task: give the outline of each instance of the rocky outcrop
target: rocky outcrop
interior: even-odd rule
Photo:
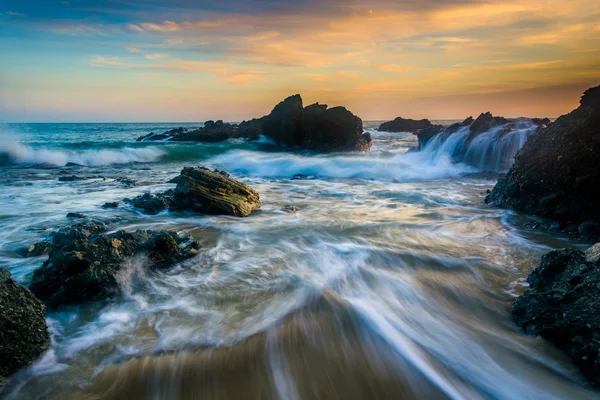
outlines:
[[[45,319],[45,305],[33,295],[29,289],[20,285],[10,277],[10,271],[0,267],[0,391],[3,379],[11,375],[21,368],[32,363],[50,347],[50,338]]]
[[[132,199],[124,199],[124,202],[130,204],[134,207],[143,210],[144,213],[151,215],[155,215],[164,210],[170,207],[173,201],[174,190],[169,190],[162,193],[154,194],[146,193],[142,195],[136,197]]]
[[[512,312],[514,319],[528,334],[541,336],[566,352],[594,385],[600,387],[600,242],[585,252],[572,249],[565,249],[551,252],[543,256],[539,267],[534,270],[527,280],[531,287],[515,302]]]
[[[405,119],[401,117],[398,117],[392,121],[385,122],[380,125],[378,129],[379,131],[394,132],[407,132],[414,133],[424,129],[430,128],[432,125],[430,121],[426,119],[419,120]]]
[[[301,124],[304,140],[303,147],[310,150],[321,151],[369,151],[372,144],[370,133],[363,134],[363,129],[362,120],[343,107],[338,107],[328,108],[327,105],[323,105],[316,103],[303,109],[302,113]]]
[[[152,133],[138,138],[137,141],[161,141],[166,140],[184,142],[202,142],[209,143],[220,142],[234,138],[246,138],[256,140],[262,132],[262,128],[260,120],[255,120],[244,122],[238,125],[225,123],[221,120],[215,121],[210,120],[205,122],[202,128],[189,131],[182,128],[175,129],[159,134]]]
[[[38,257],[40,256],[49,254],[52,245],[50,242],[44,241],[40,242],[30,245],[25,253],[26,258],[27,257]]]
[[[475,137],[480,134],[488,131],[492,128],[496,126],[505,125],[509,123],[509,120],[503,117],[494,116],[489,112],[481,113],[479,117],[470,124],[471,137]]]
[[[86,224],[79,224],[61,229],[54,234],[49,258],[40,268],[34,271],[30,290],[48,305],[53,307],[65,304],[103,299],[117,293],[119,289],[119,276],[125,265],[133,257],[139,254],[144,256],[143,263],[144,268],[164,268],[197,254],[199,246],[188,238],[179,237],[174,231],[147,231],[141,230],[133,232],[120,231],[110,234],[105,234],[106,228],[101,222],[92,221]]]
[[[585,92],[577,109],[559,118],[547,127],[540,127],[528,140],[516,156],[514,164],[507,174],[501,177],[491,193],[486,199],[486,203],[523,212],[539,215],[557,221],[564,227],[586,223],[600,223],[600,207],[598,207],[598,189],[600,182],[600,87],[596,87]]]
[[[248,186],[231,178],[228,174],[222,171],[213,171],[200,167],[185,167],[182,171],[176,187],[170,209],[174,211],[189,211],[207,214],[223,214],[244,217],[248,216],[255,210],[260,207],[260,198],[258,193]]]
[[[173,141],[218,142],[233,138],[245,138],[251,140],[258,139],[261,134],[269,138],[279,146],[320,151],[369,151],[371,146],[371,136],[367,133],[363,133],[362,120],[343,107],[335,107],[328,109],[327,105],[315,104],[304,108],[301,96],[297,94],[287,98],[275,106],[269,115],[260,118],[242,122],[238,125],[229,124],[222,121],[207,121],[203,128],[191,131],[187,131],[181,128],[160,134],[151,133],[138,139],[138,141],[166,140]]]

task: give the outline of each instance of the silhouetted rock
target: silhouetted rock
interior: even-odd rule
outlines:
[[[18,371],[21,368],[32,363],[50,347],[50,337],[45,319],[45,305],[33,295],[30,290],[19,284],[10,277],[10,272],[4,268],[0,268],[0,391],[3,379]]]
[[[197,253],[198,245],[187,238],[180,237],[173,231],[139,231],[131,232],[119,231],[108,235],[98,232],[106,229],[104,225],[96,222],[91,222],[61,229],[54,234],[52,245],[48,260],[39,269],[35,270],[30,288],[36,296],[51,306],[103,299],[118,292],[121,280],[119,274],[132,257],[140,253],[146,256],[142,261],[144,268],[163,268],[190,257]]]
[[[274,140],[278,144],[282,144],[288,146],[302,146],[304,142],[304,135],[302,125],[303,102],[300,95],[296,94],[287,98],[275,106],[269,115],[265,117],[263,128],[264,135]]]
[[[488,131],[493,127],[508,124],[509,120],[503,117],[494,117],[490,112],[486,112],[481,114],[470,126],[470,131],[471,133],[468,140],[471,140],[480,134],[484,133]]]
[[[238,125],[226,123],[221,120],[215,121],[210,120],[205,122],[203,127],[193,130],[185,130],[182,128],[172,130],[159,134],[152,133],[138,138],[137,141],[148,141],[165,140],[181,142],[196,142],[213,143],[220,142],[234,138],[245,138],[253,140],[258,139],[262,131],[262,119],[255,119],[250,121],[245,121]]]
[[[401,117],[398,117],[392,121],[385,122],[380,125],[378,131],[395,132],[409,132],[414,133],[423,129],[429,128],[432,125],[430,121],[426,119],[419,120],[405,119]]]
[[[566,249],[551,252],[543,256],[540,266],[534,270],[527,280],[531,287],[516,300],[512,313],[516,321],[528,334],[541,336],[566,352],[595,386],[600,386],[600,313],[600,244],[597,244],[585,253],[578,250]]]
[[[307,149],[319,151],[368,151],[372,145],[369,133],[363,134],[363,129],[362,120],[343,107],[328,108],[327,105],[321,105],[317,103],[303,109],[301,121],[301,125],[304,139],[303,147]]]
[[[136,141],[159,141],[169,139],[176,135],[183,134],[185,131],[183,127],[173,129],[165,132],[161,134],[159,134],[152,132],[144,136],[139,137]]]
[[[562,116],[545,128],[541,127],[531,136],[516,156],[514,164],[507,174],[501,177],[490,195],[486,198],[486,202],[502,207],[551,218],[566,225],[573,224],[578,225],[584,222],[600,223],[600,208],[598,204],[600,181],[600,86],[585,92],[579,107],[567,115]]]
[[[231,178],[224,171],[213,171],[200,167],[185,167],[182,171],[174,193],[174,197],[170,209],[176,211],[189,211],[207,214],[225,214],[243,217],[249,216],[254,210],[260,207],[260,201],[259,194],[248,186]]]
[[[154,215],[168,208],[172,203],[174,190],[169,190],[162,193],[154,194],[146,193],[142,195],[136,197],[132,199],[125,199],[124,202],[131,204],[136,208],[142,209],[146,214]]]

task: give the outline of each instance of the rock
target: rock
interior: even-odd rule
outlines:
[[[600,223],[600,207],[598,207],[598,189],[600,182],[600,141],[595,139],[600,133],[600,86],[585,92],[579,107],[567,115],[562,116],[545,128],[541,127],[531,136],[517,155],[514,164],[507,174],[501,177],[490,195],[486,198],[486,202],[498,206],[545,217],[561,222],[565,226],[574,224],[579,225],[585,222]]]
[[[423,129],[429,128],[432,125],[430,121],[426,119],[418,120],[406,119],[398,117],[392,121],[385,122],[380,125],[378,131],[395,132],[409,132],[414,133]]]
[[[318,151],[369,151],[372,144],[370,134],[367,133],[363,134],[363,129],[362,120],[343,107],[339,107],[327,108],[327,105],[321,105],[317,103],[309,106],[303,109],[301,120],[301,124],[304,140],[303,147],[307,149]]]
[[[302,128],[303,101],[300,95],[296,94],[287,98],[275,106],[271,113],[265,118],[263,126],[263,132],[265,136],[271,138],[278,144],[282,144],[288,146],[301,146],[304,142],[304,134]]]
[[[85,180],[86,178],[75,175],[69,175],[67,176],[62,176],[58,178],[58,181],[65,182],[69,182]]]
[[[85,214],[81,213],[79,213],[69,212],[66,216],[66,218],[81,219],[86,217]]]
[[[596,264],[600,262],[600,243],[596,243],[595,245],[591,247],[586,251],[585,256],[586,262],[594,264]]]
[[[481,114],[477,119],[470,124],[471,139],[476,136],[482,133],[489,131],[493,127],[508,124],[509,121],[503,117],[494,117],[490,112],[486,112]]]
[[[432,138],[444,131],[445,127],[440,125],[430,125],[430,126],[417,132],[416,134],[418,139],[418,151],[423,150]]]
[[[137,139],[138,142],[143,141],[160,141],[165,140],[177,135],[182,134],[185,132],[183,127],[173,129],[165,132],[161,134],[157,134],[153,132],[149,133],[148,135],[142,136]]]
[[[34,272],[30,288],[33,293],[51,307],[84,301],[100,300],[118,293],[120,284],[119,274],[127,261],[137,254],[144,254],[148,257],[143,268],[164,268],[196,254],[199,246],[187,238],[179,237],[175,232],[165,231],[141,231],[130,232],[120,231],[110,234],[97,233],[98,225],[80,224],[59,230],[53,237],[52,248],[47,261]]]
[[[175,177],[168,181],[167,183],[174,183],[174,184],[178,183],[178,182],[180,178],[179,174],[178,176]]]
[[[115,181],[120,183],[127,187],[132,187],[136,186],[136,182],[134,180],[127,178],[123,177],[119,177],[115,179]]]
[[[514,319],[528,334],[541,336],[566,352],[595,386],[600,386],[600,324],[600,268],[587,260],[588,253],[584,254],[580,250],[565,249],[551,252],[543,256],[540,266],[534,270],[528,279],[531,287],[515,302],[512,312]],[[587,251],[591,254],[597,254],[598,248]]]
[[[162,211],[169,208],[172,203],[173,199],[173,190],[169,190],[162,193],[154,194],[146,193],[142,195],[136,197],[132,199],[126,199],[123,201],[130,204],[134,206],[133,207],[141,209],[147,214],[153,215],[157,214]]]
[[[224,214],[243,217],[249,216],[254,210],[260,207],[260,201],[259,194],[250,187],[231,178],[225,173],[217,171],[211,171],[205,168],[185,167],[182,171],[176,188],[174,192],[174,197],[170,209],[174,211],[190,211],[208,214]]]
[[[495,181],[499,178],[500,174],[494,171],[478,171],[480,172],[462,174],[462,177],[465,178],[481,180]]]
[[[42,242],[36,243],[29,246],[26,253],[26,257],[37,257],[48,254],[50,250],[52,245],[50,242],[44,241]]]
[[[120,207],[119,206],[119,202],[105,202],[101,207],[105,209],[116,208]]]
[[[286,212],[291,213],[295,213],[300,211],[301,210],[297,207],[293,205],[287,205],[282,209]]]
[[[221,120],[215,121],[210,120],[205,122],[203,127],[194,130],[188,131],[181,128],[168,131],[161,134],[150,133],[137,139],[137,141],[150,141],[161,140],[198,142],[211,143],[220,142],[234,138],[240,138],[257,139],[262,131],[262,119],[254,119],[250,121],[245,121],[238,125],[225,123]]]
[[[581,237],[585,238],[600,239],[600,223],[587,221],[583,223],[578,227],[578,232]]]
[[[45,305],[33,295],[30,290],[10,278],[10,271],[0,267],[0,382],[21,368],[32,363],[44,353],[50,346],[51,342],[45,319]]]

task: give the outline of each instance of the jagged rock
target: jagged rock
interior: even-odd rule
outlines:
[[[134,256],[141,253],[147,256],[144,268],[163,268],[190,257],[197,253],[198,245],[187,238],[179,237],[174,231],[140,231],[130,232],[120,231],[106,235],[98,231],[105,231],[106,227],[96,222],[87,224],[81,224],[61,229],[54,234],[52,245],[48,260],[34,272],[30,289],[39,298],[52,307],[66,304],[104,299],[117,293],[119,289],[119,273],[124,268],[124,264]]]
[[[595,262],[596,264],[600,262],[600,243],[596,243],[596,244],[588,249],[585,254],[586,262],[594,264]]]
[[[296,94],[287,98],[275,106],[271,113],[265,117],[263,128],[264,135],[272,139],[278,144],[282,144],[288,146],[301,146],[304,142],[304,134],[302,128],[303,101],[300,95]]]
[[[226,123],[221,120],[215,121],[210,120],[205,122],[203,127],[189,131],[182,128],[172,130],[159,134],[151,133],[148,135],[138,138],[137,141],[147,141],[162,140],[177,141],[181,142],[185,141],[211,143],[220,142],[234,138],[247,138],[253,140],[257,139],[262,132],[262,120],[254,119],[250,121],[245,121],[238,125]]]
[[[107,202],[102,205],[102,208],[107,209],[114,208],[118,208],[119,206],[119,202]]]
[[[363,129],[362,120],[343,107],[339,107],[327,108],[327,105],[321,105],[317,103],[303,109],[301,120],[301,124],[304,140],[303,147],[307,149],[319,151],[369,151],[372,144],[370,134],[367,133],[363,134]]]
[[[541,127],[531,136],[517,155],[514,164],[507,174],[501,177],[486,201],[497,206],[547,217],[567,225],[578,225],[584,222],[600,223],[600,207],[598,207],[598,187],[600,187],[600,123],[600,86],[585,92],[579,107],[570,113],[561,117],[545,128]]]
[[[19,284],[10,277],[10,272],[4,268],[0,268],[0,390],[3,379],[14,373],[21,368],[32,363],[50,347],[50,337],[45,319],[45,305],[33,295],[30,290]]]
[[[174,184],[178,183],[178,182],[180,178],[179,174],[178,176],[175,177],[169,180],[167,183],[174,183]]]
[[[501,125],[505,125],[509,122],[506,118],[502,117],[494,117],[490,112],[486,112],[481,114],[477,119],[470,124],[471,137],[475,137],[480,134],[489,131],[493,127]]]
[[[409,132],[414,133],[424,129],[428,128],[432,125],[430,121],[426,119],[419,120],[405,119],[401,117],[397,117],[392,121],[385,122],[380,125],[378,131],[395,132]]]
[[[439,125],[430,125],[430,126],[417,132],[416,135],[417,135],[418,143],[417,150],[423,150],[430,140],[437,135],[443,131],[446,127]]]
[[[81,213],[69,212],[66,216],[66,218],[81,219],[86,217],[85,214]]]
[[[528,279],[530,287],[523,295],[516,300],[512,313],[515,320],[528,334],[541,336],[566,352],[595,386],[600,386],[600,269],[594,261],[600,244],[596,244],[594,250],[589,250],[585,254],[579,250],[565,249],[551,252],[543,256],[540,266],[534,270]]]
[[[136,197],[132,199],[125,199],[124,202],[133,205],[133,207],[141,209],[147,214],[154,215],[168,208],[172,204],[173,198],[173,190],[169,190],[162,193],[154,194],[146,193],[142,195]]]
[[[42,242],[36,243],[29,246],[26,253],[26,257],[36,257],[48,254],[52,246],[50,242],[44,241]]]
[[[176,188],[174,192],[174,197],[170,209],[174,211],[190,211],[208,214],[225,214],[244,217],[248,216],[256,209],[260,207],[260,201],[259,194],[248,186],[231,178],[225,173],[221,171],[211,171],[205,168],[185,167],[182,171]]]
[[[159,134],[152,132],[147,135],[139,137],[137,140],[138,142],[143,141],[158,141],[165,140],[177,135],[182,134],[186,131],[183,129],[185,128],[182,127],[174,129],[165,132],[161,134]]]

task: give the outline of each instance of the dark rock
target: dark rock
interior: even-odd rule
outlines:
[[[174,183],[174,184],[178,183],[178,182],[180,178],[179,174],[178,176],[175,177],[168,181],[167,183]]]
[[[566,225],[581,224],[585,222],[600,223],[600,207],[598,207],[598,189],[600,183],[600,143],[594,139],[600,132],[600,92],[599,87],[586,91],[579,107],[569,114],[560,117],[546,128],[540,127],[529,139],[516,156],[514,165],[506,175],[501,177],[490,195],[486,198],[486,202],[502,207],[550,218]]]
[[[50,306],[54,307],[64,304],[104,299],[117,293],[119,289],[119,274],[128,260],[139,253],[147,255],[147,260],[144,264],[144,268],[163,268],[190,257],[197,253],[198,245],[189,243],[189,239],[180,237],[176,233],[168,231],[140,231],[130,232],[120,231],[110,234],[101,234],[96,231],[106,227],[92,224],[81,224],[59,230],[53,237],[52,248],[48,259],[39,269],[35,270],[30,288],[33,293]]]
[[[291,213],[295,213],[300,211],[301,210],[297,207],[293,205],[287,205],[282,209],[286,212]]]
[[[588,238],[596,238],[600,239],[600,223],[587,221],[587,222],[582,223],[578,228],[578,232],[581,237]]]
[[[238,125],[226,123],[221,120],[215,121],[210,120],[205,122],[203,127],[194,130],[188,131],[181,128],[168,131],[161,134],[152,133],[137,139],[139,141],[143,141],[166,140],[184,142],[195,142],[214,143],[223,141],[234,138],[239,138],[258,139],[262,131],[262,119],[252,119],[254,120],[242,122]]]
[[[137,139],[138,142],[143,141],[159,141],[168,139],[176,135],[182,134],[185,132],[184,128],[180,127],[180,128],[173,129],[165,132],[161,134],[157,134],[153,132],[149,133],[148,135],[142,136]]]
[[[481,172],[469,173],[463,174],[462,177],[465,178],[481,180],[496,181],[499,177],[501,174],[497,173],[499,172],[491,171],[479,171]],[[488,190],[488,192],[490,192],[491,193],[492,192]]]
[[[260,206],[259,194],[250,187],[231,178],[225,173],[218,171],[211,171],[205,168],[199,168],[185,167],[181,173],[180,179],[174,192],[174,197],[170,209],[174,211],[190,211],[208,214],[225,214],[244,217],[249,215]]]
[[[275,106],[271,113],[264,119],[263,129],[264,135],[272,139],[278,144],[282,144],[288,146],[301,146],[304,142],[304,135],[302,127],[303,102],[300,95],[296,94],[287,98]]]
[[[370,134],[363,134],[362,120],[343,107],[336,107],[328,109],[326,105],[321,105],[317,103],[309,106],[303,109],[301,120],[301,126],[304,140],[303,147],[307,149],[319,151],[369,151],[372,144]]]
[[[102,205],[102,208],[106,209],[113,208],[118,208],[119,206],[119,202],[107,202]]]
[[[70,175],[68,176],[62,176],[58,178],[58,181],[65,182],[69,182],[85,180],[86,178],[75,175]]]
[[[26,257],[36,257],[44,255],[46,255],[50,252],[52,244],[50,242],[44,241],[42,242],[36,243],[29,246],[26,253]]]
[[[505,125],[509,122],[506,118],[502,117],[494,117],[490,112],[486,112],[481,114],[470,126],[470,131],[471,133],[470,140],[480,134],[489,131],[493,127],[501,125]]]
[[[8,270],[0,267],[0,386],[2,380],[14,373],[21,368],[32,363],[44,353],[50,346],[50,338],[45,319],[45,305],[33,295],[30,290],[11,279]]]
[[[81,213],[77,213],[71,212],[66,215],[66,218],[81,219],[86,217],[85,214]]]
[[[423,150],[432,138],[444,131],[445,127],[440,125],[430,125],[430,126],[417,132],[416,134],[418,139],[418,150]]]
[[[531,121],[535,124],[539,126],[548,126],[551,122],[552,121],[548,118],[532,118]]]
[[[380,131],[393,132],[409,132],[414,133],[423,129],[429,128],[432,125],[430,121],[426,119],[418,120],[406,119],[399,117],[395,119],[381,124],[378,130]]]
[[[595,386],[600,386],[600,314],[600,269],[593,262],[595,250],[589,250],[585,254],[578,250],[564,249],[551,252],[543,256],[540,266],[534,270],[528,279],[531,287],[515,302],[512,312],[516,322],[529,334],[542,336],[566,352]]]
[[[154,194],[146,193],[142,195],[136,197],[132,199],[126,199],[123,201],[130,204],[134,206],[133,207],[141,209],[147,214],[154,215],[168,208],[172,204],[173,198],[173,190],[169,190],[162,193]]]
[[[132,187],[136,186],[136,182],[134,180],[127,178],[123,177],[119,177],[115,179],[115,181],[120,183],[127,187]]]

